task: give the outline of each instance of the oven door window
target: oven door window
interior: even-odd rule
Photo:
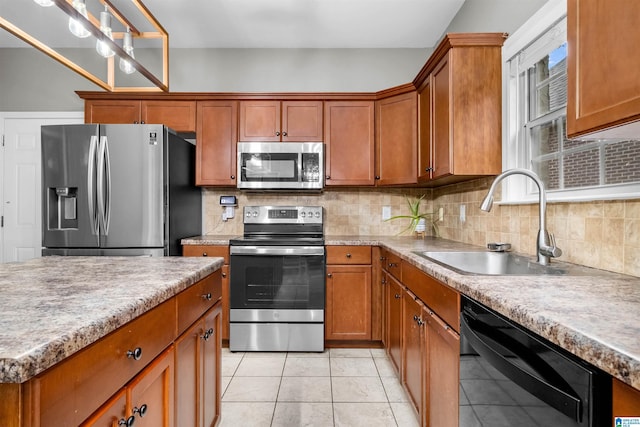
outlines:
[[[274,182],[299,182],[298,168],[299,158],[298,153],[243,153],[241,156],[241,180],[244,182],[259,182],[263,181]]]
[[[325,297],[325,277],[324,256],[291,256],[231,255],[231,273],[230,308],[235,309],[323,309]]]

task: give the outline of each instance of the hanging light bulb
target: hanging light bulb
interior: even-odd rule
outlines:
[[[132,37],[129,28],[127,28],[127,32],[124,34],[123,43],[123,50],[132,58],[134,58]],[[129,60],[121,57],[119,61],[119,66],[120,70],[127,74],[133,74],[136,70]]]
[[[50,0],[34,0],[37,4],[43,7],[49,7],[54,5],[55,3],[54,1]]]
[[[105,3],[105,11],[100,13],[100,29],[105,36],[112,40],[113,40],[111,25],[111,16]],[[98,39],[96,43],[96,49],[99,55],[105,58],[108,58],[114,56],[114,52],[107,44],[107,43],[99,39]]]
[[[91,33],[82,24],[72,17],[70,17],[68,27],[69,25],[69,31],[77,37],[82,38],[89,37]],[[86,5],[84,0],[73,0],[72,5],[81,15],[88,19]]]

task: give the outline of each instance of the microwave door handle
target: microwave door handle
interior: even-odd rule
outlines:
[[[96,196],[95,192],[96,188],[96,158],[98,147],[98,136],[92,135],[90,141],[90,145],[88,157],[87,189],[88,209],[90,221],[91,234],[98,236],[99,232],[99,221],[96,203]]]
[[[468,320],[468,316],[463,312],[460,319],[462,333],[469,341],[475,351],[490,362],[500,372],[511,379],[523,388],[575,421],[581,421],[582,404],[581,399],[561,389],[547,380],[535,376],[513,363],[501,353],[500,348],[507,348],[515,354],[520,359],[526,360],[531,358],[514,352],[509,343],[500,343],[499,338],[495,339],[474,328]]]
[[[302,163],[303,155],[300,151],[298,154],[297,170],[298,168],[298,182],[303,182],[303,174],[302,176],[303,170],[303,165]]]

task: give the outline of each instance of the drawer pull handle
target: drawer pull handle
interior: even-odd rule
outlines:
[[[205,257],[209,256],[208,255],[207,252],[203,252],[202,256]]]
[[[128,358],[132,358],[137,361],[138,360],[140,360],[142,356],[142,349],[139,347],[138,347],[133,350],[128,350],[126,354]]]
[[[212,328],[210,328],[203,334],[202,338],[206,341],[208,341],[213,334],[214,332]]]
[[[133,426],[135,422],[135,417],[133,416],[131,416],[126,419],[120,419],[118,422],[118,426],[122,426],[131,427]]]
[[[352,254],[351,256],[351,253],[347,253],[346,256],[347,258],[351,258]]]
[[[206,293],[208,294],[204,294],[203,293],[202,298],[207,301],[211,301],[212,299],[212,294],[210,293]]]
[[[147,411],[147,406],[146,404],[142,404],[140,408],[136,407],[133,409],[133,413],[135,414],[137,413],[141,418],[144,417]]]

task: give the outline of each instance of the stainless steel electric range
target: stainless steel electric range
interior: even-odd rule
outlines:
[[[230,241],[230,351],[293,351],[320,352],[324,350],[324,324],[326,259],[323,230],[323,208],[318,206],[250,206],[243,209],[244,235]]]

